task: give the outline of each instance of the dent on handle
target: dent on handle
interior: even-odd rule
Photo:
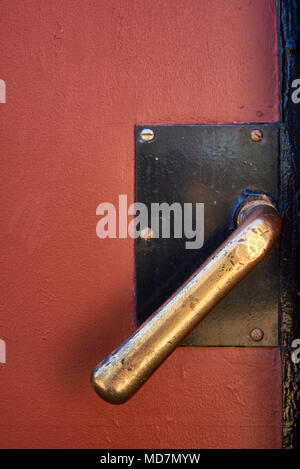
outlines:
[[[105,400],[111,403],[120,404],[126,402],[143,384],[169,355],[198,324],[260,261],[272,248],[276,242],[281,232],[281,218],[272,200],[264,194],[256,194],[244,199],[239,206],[235,213],[237,228],[200,268],[196,271],[182,287],[124,342],[121,346],[97,365],[92,374],[91,381],[96,392]]]

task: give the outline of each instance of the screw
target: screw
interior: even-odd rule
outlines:
[[[262,340],[264,336],[264,334],[263,330],[259,328],[255,328],[250,332],[250,336],[252,340],[257,342]]]
[[[147,241],[151,240],[154,235],[154,233],[151,228],[147,227],[148,228],[143,229],[140,234],[140,236],[143,240]]]
[[[152,129],[146,128],[141,131],[140,136],[143,141],[148,142],[154,139],[154,133]]]
[[[263,133],[260,129],[256,129],[251,131],[251,137],[252,141],[257,142],[261,141],[263,137]]]

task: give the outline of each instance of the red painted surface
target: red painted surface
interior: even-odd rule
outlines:
[[[7,104],[0,104],[1,194],[1,303],[0,336],[7,343],[7,364],[0,364],[0,447],[166,447],[214,447],[275,448],[281,445],[280,353],[275,349],[179,348],[130,403],[117,407],[106,404],[97,397],[89,383],[90,372],[95,364],[133,330],[133,240],[99,240],[96,236],[96,207],[100,202],[117,200],[119,194],[126,194],[133,202],[134,162],[133,126],[136,122],[171,123],[277,121],[278,115],[275,0],[175,0],[110,0],[51,0],[2,0],[1,5],[1,53],[0,76],[7,83]]]

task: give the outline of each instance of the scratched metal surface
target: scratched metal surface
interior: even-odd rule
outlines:
[[[204,223],[205,241],[203,247],[197,250],[185,249],[186,239],[171,239],[154,238],[148,241],[138,238],[135,242],[136,297],[136,320],[139,325],[164,302],[222,242],[230,234],[232,227],[232,208],[235,201],[245,188],[267,192],[276,198],[278,189],[279,130],[276,124],[236,124],[232,125],[181,125],[137,126],[135,140],[136,147],[135,162],[135,200],[146,204],[149,210],[151,202],[184,203],[204,203]],[[202,321],[182,345],[214,346],[278,346],[278,295],[279,288],[278,265],[278,248],[277,247]],[[147,127],[154,129],[155,139],[150,142],[141,142],[140,131]],[[258,327],[264,331],[264,338],[259,342],[253,342],[249,335],[250,331]],[[251,130],[259,128],[263,131],[263,139],[259,142],[253,142],[250,137]]]

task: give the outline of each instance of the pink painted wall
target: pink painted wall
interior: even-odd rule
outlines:
[[[134,123],[171,123],[270,122],[278,120],[278,92],[275,0],[151,0],[63,0],[1,0],[0,36],[1,46],[0,77],[7,83],[7,104],[0,104],[1,198],[1,282],[0,337],[7,343],[7,364],[0,364],[0,446],[4,448],[19,447],[44,447],[123,448],[131,447],[198,448],[278,448],[281,444],[281,396],[280,355],[278,349],[180,348],[129,403],[116,407],[100,401],[89,383],[90,371],[100,359],[122,341],[133,328],[133,284],[134,268],[132,240],[99,240],[96,236],[96,207],[100,202],[117,200],[119,194],[126,194],[133,202],[134,164]]]

